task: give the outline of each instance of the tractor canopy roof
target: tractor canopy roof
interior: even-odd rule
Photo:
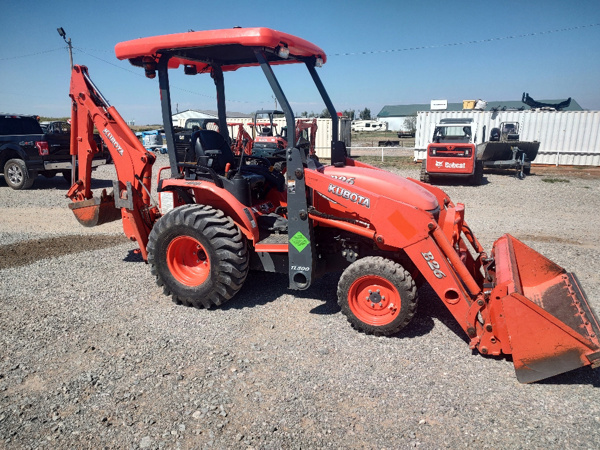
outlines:
[[[144,67],[149,63],[157,63],[162,55],[170,55],[169,68],[176,68],[183,64],[190,73],[201,73],[209,71],[213,64],[220,65],[223,71],[234,71],[241,67],[258,65],[254,51],[257,47],[263,49],[269,63],[276,64],[298,63],[310,58],[321,59],[323,64],[326,60],[325,52],[316,45],[298,37],[267,28],[235,28],[221,30],[197,31],[143,38],[118,43],[115,47],[116,57],[121,60],[128,59],[133,65]]]

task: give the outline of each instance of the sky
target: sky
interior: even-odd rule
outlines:
[[[115,58],[114,44],[136,38],[202,30],[264,26],[299,36],[321,47],[327,55],[327,63],[318,70],[337,111],[369,109],[374,117],[385,105],[425,103],[437,98],[459,103],[467,99],[494,101],[520,100],[524,91],[535,99],[565,99],[572,96],[584,109],[600,110],[600,0],[491,1],[483,0],[473,1],[313,0],[275,2],[182,0],[175,2],[148,0],[142,2],[67,0],[10,2],[2,0],[0,52],[0,112],[62,117],[70,115],[69,88],[70,69],[67,46],[56,30],[61,26],[72,40],[74,63],[88,66],[90,76],[101,92],[126,120],[138,125],[162,123],[157,79],[146,79],[141,69]],[[225,74],[227,110],[246,113],[275,106],[272,94],[259,68],[247,68]],[[185,76],[181,69],[170,75],[173,111],[216,109],[216,96],[213,82],[208,75]],[[324,106],[305,68],[301,64],[275,68],[275,72],[297,116],[304,112],[322,112]]]

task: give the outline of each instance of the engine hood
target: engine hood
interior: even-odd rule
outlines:
[[[347,166],[341,167],[326,166],[324,169],[324,174],[350,186],[356,186],[374,193],[415,207],[422,210],[432,212],[438,209],[439,205],[435,196],[430,192],[418,184],[410,180],[386,171],[362,167]]]

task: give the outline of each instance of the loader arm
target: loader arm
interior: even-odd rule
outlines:
[[[158,208],[152,205],[150,193],[152,169],[155,158],[154,154],[148,153],[114,107],[110,106],[88,76],[87,67],[75,65],[72,72],[70,88],[70,96],[72,100],[71,133],[71,154],[76,158],[78,165],[78,176],[66,195],[73,201],[69,206],[81,224],[88,227],[95,226],[122,218],[124,231],[128,238],[138,242],[143,258],[147,258],[146,247],[148,236],[153,224],[159,216]],[[117,175],[117,181],[113,181],[113,192],[108,195],[104,189],[100,197],[94,197],[91,187],[91,169],[93,156],[99,151],[93,139],[94,125],[99,132],[113,159]]]

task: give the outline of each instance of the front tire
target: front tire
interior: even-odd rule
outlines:
[[[31,188],[37,176],[37,172],[28,170],[24,161],[16,158],[7,161],[4,167],[4,178],[9,187],[15,190],[23,190]]]
[[[158,285],[163,287],[164,294],[171,295],[174,302],[188,306],[209,308],[213,306],[220,306],[230,299],[241,289],[249,270],[249,256],[243,236],[234,222],[221,211],[206,205],[184,205],[169,212],[155,224],[149,236],[148,247],[148,260]]]
[[[365,257],[351,264],[343,273],[338,284],[338,304],[349,322],[354,328],[367,334],[382,335],[391,335],[397,333],[407,325],[415,315],[417,306],[417,295],[415,283],[411,275],[399,264],[394,261],[381,257]]]

